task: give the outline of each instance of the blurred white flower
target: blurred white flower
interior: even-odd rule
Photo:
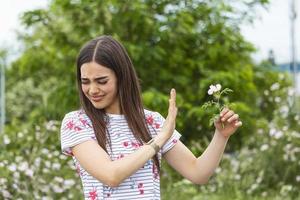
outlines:
[[[283,136],[283,132],[279,130],[274,129],[276,128],[271,128],[269,134],[271,136],[275,138],[276,139],[278,139],[282,137]]]
[[[51,198],[46,196],[44,197],[42,197],[41,200],[51,200]]]
[[[17,136],[20,138],[23,138],[24,134],[22,132],[18,132]]]
[[[261,196],[262,195],[264,197],[266,197],[268,193],[266,191],[262,192]]]
[[[2,192],[3,197],[7,198],[11,198],[13,196],[8,192],[10,191],[4,190]]]
[[[57,157],[58,156],[60,155],[60,152],[56,150],[56,151],[53,152],[53,155]]]
[[[70,187],[74,185],[75,183],[76,182],[72,179],[68,179],[64,181],[64,185],[68,187]]]
[[[220,84],[218,84],[216,85],[217,91],[220,91],[222,87]]]
[[[258,183],[258,184],[262,182],[262,177],[260,176],[256,179],[256,183]]]
[[[11,141],[7,135],[4,135],[4,144],[6,145],[10,144]]]
[[[263,129],[258,129],[257,132],[258,134],[262,135],[264,133]]]
[[[280,194],[284,195],[288,195],[286,194],[293,189],[292,185],[283,185],[280,191]]]
[[[269,147],[269,145],[267,144],[263,144],[260,149],[262,151],[264,151],[268,149]]]
[[[240,174],[236,174],[234,177],[235,180],[240,180],[241,179],[241,175]]]
[[[283,75],[285,74],[280,73],[279,75],[279,79],[282,80],[283,80],[285,76]]]
[[[7,181],[8,180],[4,178],[0,178],[0,185],[3,184],[5,184]]]
[[[270,88],[270,90],[274,91],[275,90],[279,89],[280,85],[277,81],[276,83],[273,83]]]
[[[264,93],[267,97],[269,95],[269,91],[267,90],[265,90]]]
[[[300,175],[296,176],[296,181],[299,182],[300,182]]]
[[[28,164],[25,160],[24,162],[21,162],[18,167],[19,171],[26,171],[24,170],[28,169]]]
[[[20,177],[20,173],[17,171],[16,170],[13,174],[14,179],[19,179]]]
[[[47,125],[45,125],[47,130],[53,131],[57,130],[56,123],[57,125],[57,122],[53,120],[50,121],[45,124]]]
[[[288,91],[288,96],[293,96],[295,91],[293,88],[289,88]]]
[[[35,166],[39,167],[41,162],[41,158],[39,157],[37,157],[34,162]]]
[[[44,148],[40,151],[44,154],[48,154],[49,152],[49,150],[45,148]]]
[[[65,180],[63,178],[59,177],[54,177],[54,180],[60,183],[61,183]]]
[[[279,110],[281,114],[287,115],[289,111],[289,107],[286,105],[282,105],[284,106],[281,106]]]
[[[259,184],[255,183],[251,185],[251,189],[252,191],[256,189],[257,187],[258,189],[258,185]]]
[[[292,131],[291,134],[291,136],[296,138],[300,138],[300,133],[296,132],[297,131]]]
[[[300,116],[299,115],[295,115],[294,119],[297,121],[300,119]]]
[[[34,171],[31,169],[26,169],[25,174],[30,177],[33,177]]]
[[[281,99],[280,97],[275,97],[275,99],[274,99],[276,103],[278,103],[282,100]]]
[[[55,193],[62,193],[64,191],[63,188],[57,185],[53,185],[52,187]]]
[[[17,190],[19,189],[18,185],[15,183],[13,183],[12,187]]]
[[[12,163],[9,167],[8,165],[8,169],[12,172],[16,171],[17,167],[16,164]]]
[[[19,162],[23,160],[24,159],[20,156],[17,156],[15,159],[16,162]]]
[[[61,168],[61,164],[59,163],[53,163],[52,165],[52,169],[54,170],[58,169],[57,170]]]
[[[50,189],[48,185],[43,185],[41,189],[42,192],[47,193],[51,190]]]
[[[46,167],[49,168],[51,167],[51,165],[50,161],[46,161],[45,164]]]
[[[219,167],[217,167],[215,171],[216,174],[217,172],[217,174],[221,172],[221,168]]]

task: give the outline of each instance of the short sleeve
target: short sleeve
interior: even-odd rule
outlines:
[[[90,121],[85,114],[83,114],[78,111],[74,111],[65,115],[64,119],[62,121],[60,136],[62,153],[69,156],[73,156],[71,148],[81,143],[94,138],[94,131],[91,125]]]
[[[164,145],[163,147],[162,145],[161,153],[163,154],[167,152],[172,148],[173,148],[180,138],[181,136],[181,134],[176,130],[175,129],[172,135],[169,139]],[[155,115],[154,119],[159,126],[162,127],[165,120],[165,119],[160,113],[156,112],[155,112],[154,116]]]

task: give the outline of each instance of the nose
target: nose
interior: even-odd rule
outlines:
[[[96,84],[91,84],[90,87],[89,92],[91,95],[95,95],[99,93],[100,91],[100,90],[97,86]]]

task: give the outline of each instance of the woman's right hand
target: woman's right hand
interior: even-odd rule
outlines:
[[[176,92],[174,88],[170,91],[169,107],[168,110],[168,115],[158,135],[158,137],[162,137],[165,143],[170,137],[171,137],[175,129],[176,119],[177,114],[176,99]]]

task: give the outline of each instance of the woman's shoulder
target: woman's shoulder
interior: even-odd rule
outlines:
[[[64,119],[63,117],[63,121],[68,120],[80,120],[80,121],[84,119],[85,120],[86,120],[90,121],[89,117],[88,117],[83,109],[79,109],[77,110],[71,111],[65,114]]]
[[[150,118],[157,119],[158,120],[162,118],[162,116],[159,112],[150,110],[148,109],[144,109],[144,111],[146,119]]]
[[[73,127],[82,127],[88,128],[92,127],[92,125],[91,121],[88,117],[84,111],[85,110],[80,109],[78,110],[71,111],[67,113],[66,113],[62,121],[62,126]]]

